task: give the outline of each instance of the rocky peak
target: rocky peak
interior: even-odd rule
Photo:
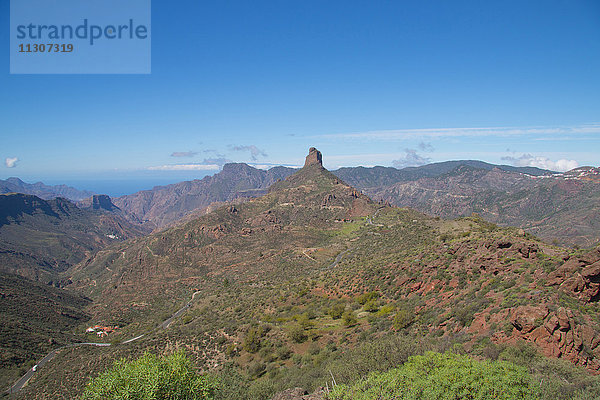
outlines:
[[[78,203],[81,207],[86,208],[90,208],[94,210],[100,210],[112,211],[119,210],[119,207],[116,206],[108,195],[93,195],[93,196]]]
[[[305,167],[312,165],[318,165],[322,167],[322,155],[320,151],[313,147],[309,148],[309,153],[306,158],[304,166]]]
[[[222,170],[224,172],[236,173],[252,171],[254,168],[244,163],[227,163],[223,165]]]

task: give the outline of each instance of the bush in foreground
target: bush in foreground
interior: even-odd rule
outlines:
[[[141,399],[150,400],[173,400],[177,399],[196,400],[211,400],[218,386],[214,379],[196,372],[183,352],[177,352],[170,356],[162,357],[147,353],[137,360],[131,361],[124,359],[117,361],[114,366],[89,382],[79,399],[86,400],[126,399],[133,400]]]
[[[402,367],[393,369],[383,373],[373,373],[366,379],[352,386],[343,385],[337,386],[328,399],[333,400],[359,400],[382,399],[413,400],[463,399],[535,400],[537,396],[530,377],[526,369],[504,361],[478,361],[468,356],[446,353],[427,352],[424,356],[413,356]]]

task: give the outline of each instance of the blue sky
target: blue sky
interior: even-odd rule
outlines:
[[[600,3],[594,0],[477,2],[473,1],[327,1],[204,2],[183,0],[176,2],[152,1],[152,73],[148,75],[9,75],[9,3],[0,1],[0,66],[0,179],[15,175],[27,181],[68,182],[80,187],[115,194],[215,173],[225,160],[266,166],[274,164],[300,165],[310,145],[322,150],[326,167],[367,165],[404,166],[454,159],[480,159],[488,162],[565,169],[579,165],[599,165],[600,137]]]

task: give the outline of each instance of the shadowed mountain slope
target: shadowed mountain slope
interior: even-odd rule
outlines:
[[[83,311],[86,306],[90,304],[90,300],[71,292],[51,286],[32,281],[26,278],[9,273],[0,270],[0,344],[0,387],[4,388],[11,384],[38,360],[53,349],[59,346],[70,343],[78,339],[71,331],[78,325],[90,317]]]
[[[81,209],[71,202],[62,198],[45,200],[32,195],[15,193],[0,195],[0,270],[16,273],[34,280],[57,283],[58,273],[63,272],[89,255],[110,244],[143,235],[144,231],[138,226],[133,225],[123,218],[103,210],[91,210]]]

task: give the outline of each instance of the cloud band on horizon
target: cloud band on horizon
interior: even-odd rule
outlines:
[[[600,124],[590,124],[586,125],[582,125],[555,127],[490,127],[468,128],[436,128],[414,129],[384,130],[347,133],[340,133],[316,135],[316,137],[327,138],[342,138],[391,140],[430,137],[462,137],[507,136],[516,136],[550,134],[600,134]]]

